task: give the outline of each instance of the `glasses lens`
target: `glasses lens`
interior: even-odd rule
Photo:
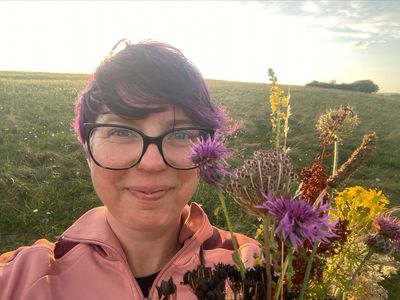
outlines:
[[[143,147],[143,139],[140,134],[133,130],[117,127],[97,127],[93,129],[91,133],[89,146],[94,160],[103,167],[118,169],[128,168],[137,162],[140,158]]]
[[[190,151],[194,143],[198,141],[200,137],[206,137],[210,134],[206,131],[197,129],[185,129],[181,130],[177,129],[164,137],[162,144],[163,153],[166,160],[172,167],[181,168],[181,169],[197,167],[190,158]]]

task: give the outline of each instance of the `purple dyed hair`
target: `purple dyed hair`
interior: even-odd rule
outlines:
[[[163,111],[158,108],[147,107],[142,104],[171,104],[181,107],[187,116],[198,125],[224,131],[228,118],[224,111],[215,105],[211,98],[206,82],[199,71],[177,48],[164,43],[146,40],[135,44],[125,43],[125,48],[114,55],[108,56],[100,65],[92,76],[90,76],[84,90],[78,95],[75,105],[75,117],[72,125],[81,144],[85,144],[85,137],[83,131],[83,124],[87,122],[95,122],[96,118],[105,108],[113,113],[122,117],[133,118],[143,118],[149,113]],[[114,46],[113,50],[122,42],[120,41]]]

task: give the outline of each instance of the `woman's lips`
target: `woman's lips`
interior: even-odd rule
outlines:
[[[163,197],[168,193],[171,188],[162,186],[163,187],[140,187],[128,188],[128,191],[136,198],[149,201],[150,200],[157,200]]]

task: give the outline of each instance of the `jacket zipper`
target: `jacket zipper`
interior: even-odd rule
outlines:
[[[195,241],[195,239],[191,238],[189,243],[188,243],[181,248],[164,267],[159,273],[153,283],[149,291],[149,297],[143,299],[147,300],[151,300],[151,296],[156,288],[157,285],[161,279],[167,271],[171,271],[170,267],[181,255],[191,246]],[[203,226],[197,231],[197,232],[201,231],[203,227]]]

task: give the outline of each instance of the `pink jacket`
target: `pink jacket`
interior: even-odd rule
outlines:
[[[12,299],[37,300],[54,299],[58,300],[69,299],[116,299],[121,300],[130,299],[144,299],[143,295],[130,270],[127,260],[119,242],[105,219],[105,207],[98,207],[87,212],[68,229],[64,233],[56,243],[51,243],[46,240],[39,240],[33,246],[20,248],[14,251],[0,255],[0,300],[7,300]],[[186,205],[182,217],[184,222],[179,238],[183,246],[165,267],[161,270],[151,288],[148,299],[158,299],[156,285],[160,285],[162,280],[167,280],[172,276],[177,288],[177,299],[197,299],[188,286],[180,284],[185,272],[196,268],[200,263],[200,246],[203,244],[205,265],[210,267],[219,262],[233,264],[231,256],[232,252],[232,246],[229,233],[212,226],[203,210],[194,202],[190,207]],[[240,256],[247,267],[253,266],[253,254],[259,254],[260,250],[258,243],[254,240],[243,235],[237,234]]]

